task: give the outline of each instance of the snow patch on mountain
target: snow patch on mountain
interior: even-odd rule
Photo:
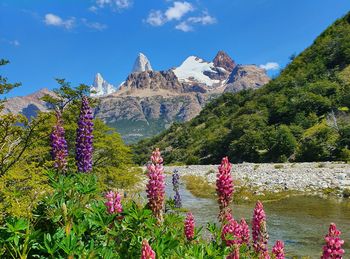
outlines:
[[[101,74],[99,73],[97,73],[95,77],[93,85],[90,88],[90,96],[95,97],[96,97],[107,95],[116,92],[117,89],[111,84],[104,80]]]
[[[152,67],[150,62],[146,56],[143,53],[139,53],[138,57],[136,59],[133,67],[132,72],[137,72],[152,71]]]
[[[178,78],[180,82],[196,82],[210,86],[212,86],[212,85],[220,82],[220,80],[213,80],[203,72],[212,73],[218,73],[213,69],[215,65],[211,62],[207,62],[200,58],[195,56],[190,56],[178,67],[173,70],[175,74]]]

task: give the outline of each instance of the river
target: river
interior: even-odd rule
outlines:
[[[329,224],[333,221],[342,232],[341,238],[345,240],[344,247],[347,255],[343,258],[350,258],[350,201],[345,201],[341,202],[329,199],[324,199],[308,196],[298,196],[284,199],[279,201],[264,203],[264,206],[267,217],[267,227],[269,235],[269,249],[271,250],[274,243],[277,239],[283,240],[285,244],[285,249],[287,258],[309,256],[312,258],[320,258],[324,241],[324,236],[328,231]],[[218,208],[218,203],[214,200],[194,197],[182,184],[180,187],[180,193],[183,203],[183,207],[188,209],[194,214],[197,224],[205,226],[207,222],[217,222]],[[233,204],[232,207],[234,217],[239,220],[244,217],[250,226],[253,210],[255,204]],[[168,197],[173,196],[172,185],[171,186],[170,176],[167,176],[167,180],[166,192]]]

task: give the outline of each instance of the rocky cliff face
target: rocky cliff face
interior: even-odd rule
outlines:
[[[264,85],[270,81],[270,78],[266,74],[265,70],[254,65],[237,65],[234,69],[230,75],[226,85],[224,92],[237,92],[242,90],[251,89],[256,89]]]
[[[38,112],[44,112],[48,111],[49,107],[48,104],[41,100],[41,98],[45,95],[50,94],[48,95],[53,95],[53,92],[45,88],[44,88],[32,94],[26,96],[10,98],[4,103],[4,108],[1,113],[12,113],[19,114],[19,113],[24,115],[28,118],[36,116]]]

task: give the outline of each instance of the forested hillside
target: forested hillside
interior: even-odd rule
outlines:
[[[291,58],[291,62],[281,73],[277,78],[258,90],[243,91],[235,94],[226,94],[208,104],[197,117],[184,124],[173,124],[169,129],[157,136],[140,142],[133,147],[138,163],[144,163],[147,159],[147,155],[153,147],[158,147],[165,151],[164,155],[167,163],[183,162],[188,164],[209,163],[218,163],[225,154],[229,155],[231,161],[236,162],[248,161],[253,162],[316,161],[335,160],[350,160],[350,31],[350,13],[338,20],[319,36],[310,47],[297,56]]]

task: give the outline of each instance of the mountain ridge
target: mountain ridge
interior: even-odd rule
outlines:
[[[234,92],[247,88],[256,89],[270,80],[264,71],[255,66],[253,70],[246,70],[246,65],[237,65],[224,51],[219,51],[211,63],[195,56],[189,56],[179,67],[161,71],[151,70],[150,62],[143,54],[139,54],[135,62],[140,68],[135,72],[131,72],[120,86],[116,87],[106,81],[100,73],[96,73],[91,89],[91,97],[99,99],[99,104],[94,111],[95,116],[122,133],[123,139],[129,143],[145,137],[150,137],[170,127],[172,123],[187,121],[197,116],[207,102],[219,96],[226,91]],[[253,73],[248,81],[243,77],[236,78],[236,85],[226,84],[231,74],[237,66],[248,74]],[[39,105],[34,105],[38,111],[46,111],[46,107]],[[15,112],[21,112],[18,108]]]

